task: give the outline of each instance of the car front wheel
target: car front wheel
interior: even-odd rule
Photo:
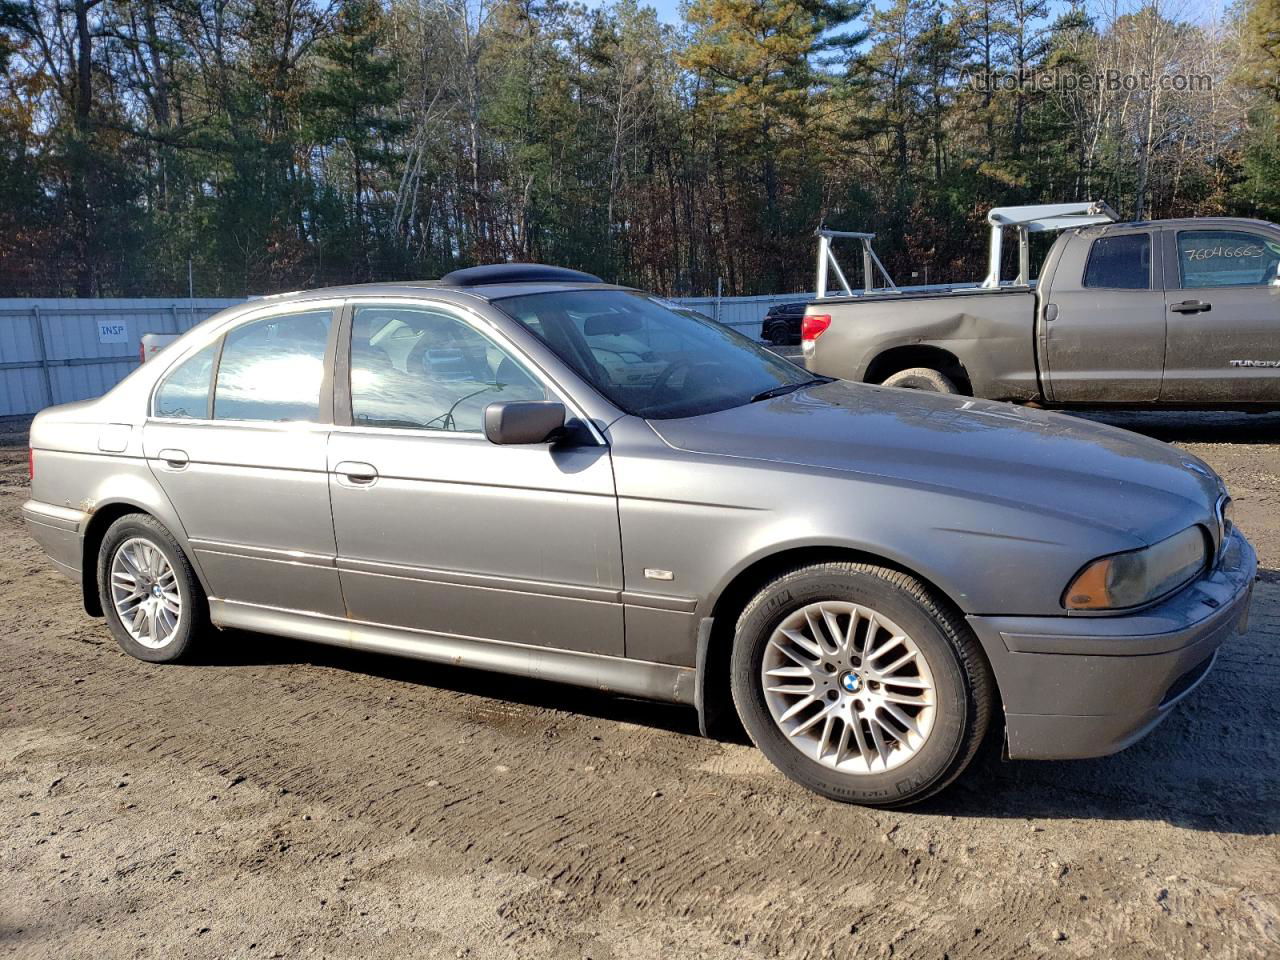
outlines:
[[[152,662],[170,662],[181,658],[208,622],[205,595],[183,551],[166,528],[154,517],[133,513],[115,521],[106,532],[99,551],[97,575],[102,607],[113,634],[124,651],[139,659]]]
[[[962,619],[942,604],[920,582],[903,573],[866,564],[828,563],[796,569],[767,584],[745,609],[738,622],[731,667],[734,702],[749,735],[770,761],[791,779],[833,800],[879,806],[904,806],[943,789],[966,768],[986,733],[992,707],[993,683],[978,642]]]

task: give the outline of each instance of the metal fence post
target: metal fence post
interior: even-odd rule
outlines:
[[[44,326],[39,305],[32,306],[32,332],[37,348],[49,405],[53,405],[56,401],[48,356],[48,349],[46,344]]]

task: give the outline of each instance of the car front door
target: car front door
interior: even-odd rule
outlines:
[[[349,350],[335,375],[335,426],[329,442],[330,489],[341,582],[348,616],[354,620],[456,636],[621,656],[623,651],[621,546],[613,474],[608,448],[598,436],[579,444],[494,445],[483,436],[483,409],[495,401],[542,400],[555,395],[532,366],[484,320],[449,304],[353,302],[347,319]]]
[[[1168,243],[1179,267],[1166,295],[1168,314],[1168,351],[1161,400],[1172,403],[1280,402],[1280,284],[1276,273],[1280,260],[1280,240],[1257,231],[1239,229],[1191,230],[1168,231]]]
[[[180,362],[158,385],[144,433],[144,450],[155,477],[175,507],[213,598],[230,602],[335,615],[342,615],[327,479],[326,444],[331,416],[324,374],[334,333],[334,303],[262,314],[230,329],[224,336]]]
[[[1159,262],[1152,230],[1102,235],[1087,245],[1073,241],[1055,268],[1049,290],[1042,292],[1046,377],[1051,399],[1056,403],[1121,402],[1149,402],[1158,399],[1164,367],[1165,343],[1165,308]]]

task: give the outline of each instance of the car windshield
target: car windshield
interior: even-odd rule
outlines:
[[[710,413],[790,391],[809,383],[824,382],[733,330],[693,311],[674,308],[642,292],[622,290],[575,290],[502,298],[494,304],[532,332],[622,411],[649,419],[669,419]]]

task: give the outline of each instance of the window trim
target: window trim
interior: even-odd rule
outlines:
[[[1137,230],[1125,232],[1106,233],[1093,239],[1090,243],[1088,254],[1085,260],[1079,287],[1083,290],[1100,290],[1133,293],[1146,293],[1159,292],[1163,285],[1157,287],[1156,267],[1159,256],[1159,247],[1153,230]],[[1148,271],[1148,284],[1144,287],[1122,287],[1102,285],[1090,285],[1087,281],[1089,270],[1099,243],[1108,240],[1124,238],[1144,235],[1147,239],[1149,256]]]
[[[1191,287],[1185,286],[1180,245],[1180,238],[1183,234],[1202,233],[1234,233],[1247,235],[1255,238],[1265,246],[1266,241],[1279,242],[1274,238],[1268,238],[1265,234],[1246,228],[1218,228],[1195,227],[1191,228],[1178,228],[1170,230],[1172,242],[1171,249],[1177,272],[1177,290],[1196,290],[1267,289],[1274,285],[1271,281],[1243,284],[1229,284]]]
[[[389,427],[354,422],[351,386],[351,341],[355,309],[362,307],[376,307],[431,310],[444,314],[472,329],[505,351],[542,385],[545,391],[564,405],[569,419],[576,419],[587,426],[596,445],[607,446],[607,441],[594,422],[564,388],[526,351],[522,349],[490,318],[467,304],[425,296],[382,295],[347,299],[342,306],[333,376],[333,428],[344,433],[364,433],[375,432],[379,435],[394,435],[488,440],[483,431],[471,432],[438,430],[425,427]]]
[[[146,420],[166,424],[194,424],[261,425],[285,427],[301,424],[327,426],[333,423],[332,358],[336,349],[339,323],[337,312],[345,305],[342,299],[329,297],[312,301],[292,301],[286,304],[272,304],[235,317],[212,333],[208,339],[195,343],[166,367],[152,386],[149,394]],[[223,418],[215,420],[213,414],[218,372],[227,335],[248,324],[276,317],[325,311],[331,313],[320,391],[317,420],[275,421]],[[158,391],[177,368],[197,353],[212,345],[217,347],[210,375],[209,395],[204,417],[161,417],[155,413]]]

